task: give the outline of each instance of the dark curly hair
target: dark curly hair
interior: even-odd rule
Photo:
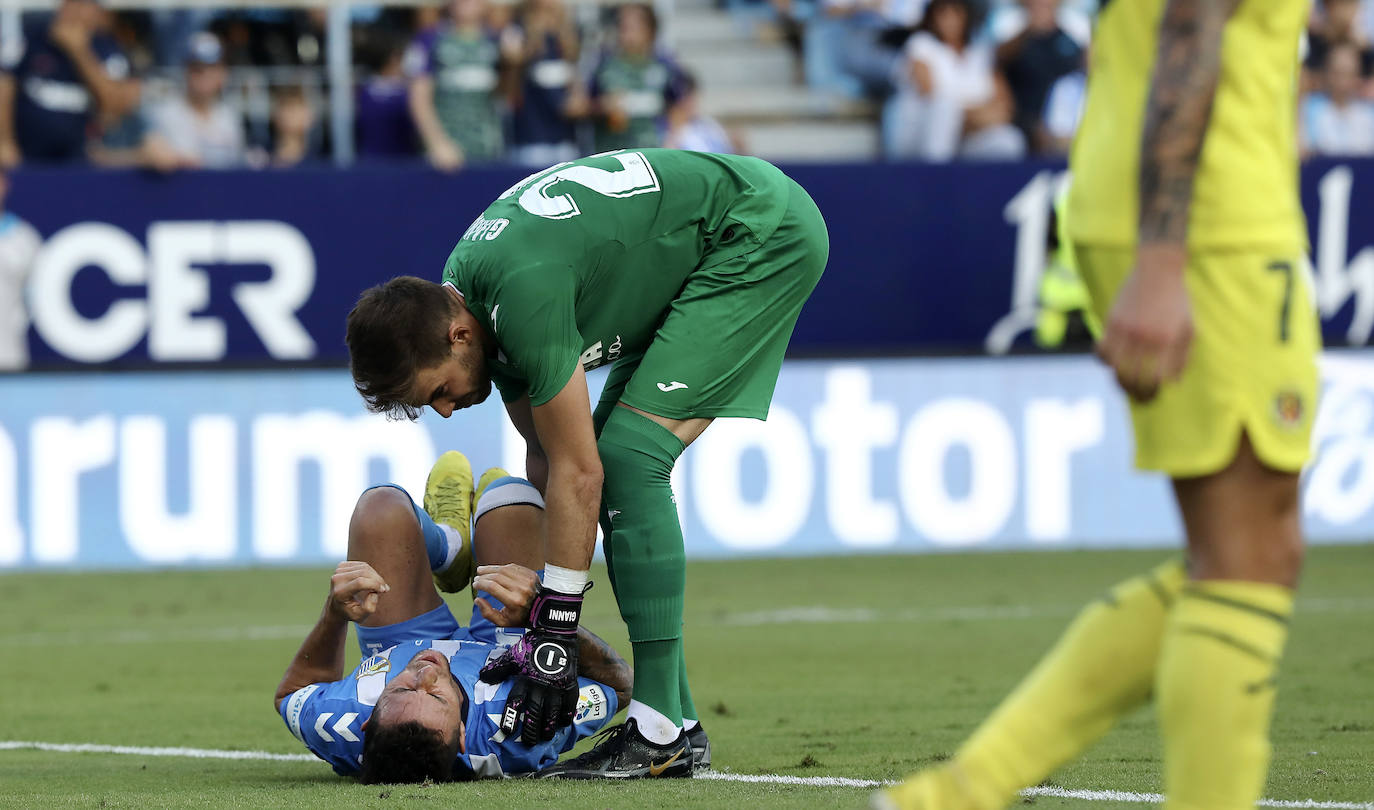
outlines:
[[[384,413],[390,418],[418,419],[421,409],[407,403],[406,399],[419,371],[437,365],[449,356],[450,343],[447,337],[447,326],[458,305],[442,285],[412,276],[402,276],[365,290],[347,318],[346,341],[350,356],[350,367],[356,388],[371,412]]]
[[[375,723],[376,717],[364,734],[360,779],[363,784],[400,784],[450,781],[453,777],[454,762],[458,753],[460,740],[458,730],[447,741],[441,733],[414,721],[408,721],[390,725]]]

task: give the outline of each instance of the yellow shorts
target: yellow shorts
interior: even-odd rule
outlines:
[[[1190,253],[1187,278],[1195,332],[1187,367],[1178,381],[1166,384],[1150,403],[1131,403],[1138,469],[1161,471],[1177,479],[1217,473],[1233,460],[1243,431],[1266,467],[1297,473],[1309,459],[1311,430],[1319,391],[1317,359],[1321,344],[1319,322],[1312,303],[1312,286],[1305,258],[1298,252],[1286,255],[1255,251],[1208,251]],[[1116,294],[1133,267],[1134,251],[1128,248],[1079,245],[1076,249],[1078,264],[1099,322],[1105,323]]]

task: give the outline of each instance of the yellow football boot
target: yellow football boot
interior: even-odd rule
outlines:
[[[425,511],[437,523],[444,524],[455,530],[461,538],[462,546],[448,561],[433,573],[437,587],[444,592],[453,593],[461,591],[471,582],[475,572],[472,538],[473,474],[469,460],[460,452],[450,450],[441,455],[432,468],[426,482],[423,504]]]
[[[510,473],[504,469],[499,467],[492,467],[483,472],[478,482],[472,498],[472,514],[476,515],[476,507],[485,491],[493,482],[502,478],[511,477]]]

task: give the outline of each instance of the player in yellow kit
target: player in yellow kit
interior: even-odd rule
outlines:
[[[1306,230],[1299,200],[1294,122],[1299,40],[1308,11],[1307,0],[1110,0],[1099,15],[1084,119],[1072,152],[1071,228],[1081,271],[1104,329],[1098,351],[1130,398],[1139,467],[1170,475],[1187,536],[1186,563],[1170,563],[1114,587],[1106,599],[1086,607],[1055,647],[950,760],[875,798],[875,806],[943,810],[1006,807],[1022,788],[1039,782],[1106,732],[1120,716],[1154,697],[1163,741],[1167,800],[1170,810],[1252,809],[1263,788],[1269,757],[1268,727],[1301,557],[1298,475],[1307,458],[1318,385],[1316,358],[1320,340],[1305,267]]]

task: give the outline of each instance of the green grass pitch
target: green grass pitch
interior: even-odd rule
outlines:
[[[1158,552],[1054,552],[702,562],[689,567],[687,647],[695,694],[711,736],[717,768],[738,773],[892,779],[947,755],[1047,647],[1080,604],[1165,556]],[[0,575],[5,595],[0,634],[0,740],[304,752],[271,709],[271,696],[287,661],[324,601],[327,570],[254,570]],[[544,807],[857,808],[866,806],[868,789],[701,781],[601,784],[505,782],[386,788],[361,786],[337,777],[320,762],[211,760],[155,756],[0,750],[0,807]],[[1272,771],[1265,795],[1275,799],[1369,803],[1374,794],[1374,546],[1315,549],[1310,556],[1281,682]],[[1126,719],[1085,757],[1054,775],[1048,783],[1068,788],[1152,792],[1160,790],[1160,763],[1152,713],[1146,709]],[[591,594],[585,622],[625,651],[628,646],[603,574]],[[1139,804],[1040,797],[1024,801],[1039,808],[1127,808]],[[463,617],[466,601],[452,600]]]

